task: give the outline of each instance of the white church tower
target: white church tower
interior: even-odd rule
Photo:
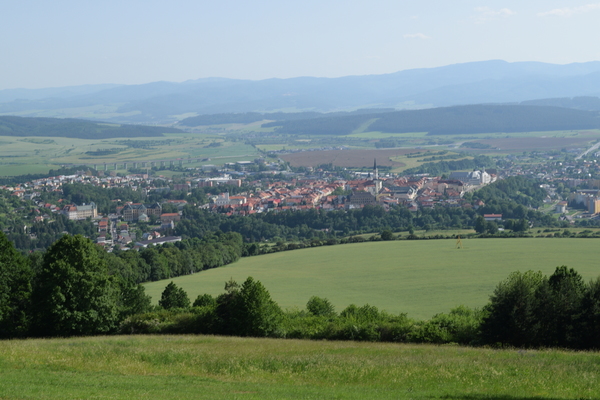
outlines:
[[[377,195],[381,190],[382,188],[382,182],[383,181],[379,180],[377,164],[376,163],[376,159],[374,159],[373,174],[373,182],[375,185],[375,190]]]

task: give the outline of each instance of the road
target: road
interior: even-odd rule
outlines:
[[[574,159],[577,159],[575,160],[580,159],[587,154],[593,151],[598,149],[600,146],[600,141],[594,145],[590,148],[579,155]]]

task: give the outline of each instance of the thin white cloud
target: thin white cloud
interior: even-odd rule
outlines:
[[[488,7],[478,7],[474,9],[478,14],[473,17],[476,23],[481,24],[491,20],[495,20],[501,18],[506,18],[516,14],[517,13],[507,8],[504,8],[497,10],[492,9]]]
[[[575,7],[567,7],[558,9],[554,9],[549,11],[538,13],[537,15],[541,17],[549,16],[568,17],[573,16],[571,15],[586,13],[591,11],[600,9],[600,2],[595,4],[588,4],[583,6]]]
[[[414,34],[406,34],[402,36],[406,39],[429,39],[429,36],[427,36],[422,33],[416,33]]]

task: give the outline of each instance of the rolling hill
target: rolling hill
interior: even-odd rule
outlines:
[[[390,133],[426,132],[431,135],[475,133],[550,131],[600,128],[600,114],[596,111],[589,111],[550,106],[500,105],[471,105],[415,110],[407,110],[374,114],[349,115],[324,115],[318,118],[276,121],[264,124],[263,127],[275,127],[277,132],[289,134],[340,135],[350,134],[360,127],[366,131],[376,131]]]
[[[362,305],[369,304],[393,313],[407,312],[409,317],[426,319],[460,305],[480,308],[486,304],[496,285],[514,271],[540,270],[545,274],[551,274],[558,265],[566,265],[576,269],[586,280],[598,277],[600,272],[596,262],[596,241],[592,239],[564,239],[532,238],[528,239],[481,239],[463,240],[464,249],[455,249],[455,240],[431,240],[375,242],[318,247],[243,258],[233,264],[190,275],[145,284],[146,290],[157,304],[166,285],[171,281],[186,290],[192,301],[199,295],[205,293],[216,295],[223,293],[224,283],[231,278],[242,283],[249,275],[261,281],[281,307],[295,307],[303,309],[311,296],[327,297],[339,312],[351,304]]]
[[[121,137],[148,137],[163,136],[163,133],[172,133],[183,132],[175,128],[153,127],[149,126],[131,125],[107,124],[75,119],[43,118],[27,118],[12,116],[0,116],[0,136],[31,136],[54,137],[64,137],[84,139],[101,139]]]

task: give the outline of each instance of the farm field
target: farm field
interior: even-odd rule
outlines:
[[[497,350],[451,346],[414,345],[380,343],[337,342],[180,335],[176,336],[153,336],[149,335],[52,339],[37,339],[0,342],[0,399],[70,399],[75,398],[98,399],[334,399],[484,399],[509,400],[532,399],[548,400],[567,399],[591,399],[600,397],[599,352],[569,352],[554,350]]]
[[[522,238],[518,239],[462,239],[464,249],[456,249],[456,240],[391,241],[339,245],[297,250],[244,258],[230,265],[190,275],[145,284],[146,290],[156,304],[166,285],[172,281],[185,290],[192,301],[200,294],[207,293],[217,295],[223,292],[225,282],[232,278],[240,283],[250,276],[261,281],[282,308],[304,308],[309,298],[314,295],[328,298],[335,306],[338,312],[350,304],[362,305],[369,304],[392,313],[407,313],[411,318],[427,319],[440,312],[446,312],[459,305],[478,307],[485,305],[497,284],[514,271],[539,270],[548,275],[552,273],[556,266],[565,265],[574,268],[587,280],[600,276],[598,239],[552,238]]]
[[[97,140],[74,139],[70,138],[12,137],[0,136],[0,176],[9,176],[30,173],[42,173],[61,165],[80,164],[108,164],[112,170],[114,163],[183,159],[185,167],[195,167],[205,164],[221,165],[225,162],[253,159],[260,156],[262,151],[289,149],[306,149],[315,147],[310,135],[303,139],[291,136],[282,140],[281,144],[258,144],[255,148],[244,141],[248,133],[260,134],[263,130],[257,124],[232,124],[228,126],[206,126],[202,132],[167,134],[162,137],[140,138],[120,138]],[[359,132],[347,136],[349,145],[360,148],[351,150],[307,151],[281,156],[293,166],[313,166],[330,163],[343,167],[370,167],[374,158],[383,166],[390,166],[395,173],[415,165],[415,159],[407,159],[402,155],[415,152],[415,147],[432,150],[453,149],[462,142],[471,141],[489,145],[490,149],[458,149],[473,153],[504,154],[538,150],[556,150],[588,147],[600,137],[600,130],[536,132],[429,136],[422,132],[399,134],[391,134],[379,132]],[[388,138],[400,140],[402,147],[389,149],[373,149],[374,142]],[[237,132],[241,136],[233,141],[221,134]],[[111,150],[108,154],[97,153],[104,150]],[[208,161],[198,161],[198,159],[211,159]],[[344,145],[343,141],[335,145]]]
[[[181,158],[186,166],[198,166],[204,164],[221,164],[234,160],[253,159],[260,154],[256,149],[241,142],[229,142],[216,135],[190,134],[165,134],[165,137],[139,138],[121,138],[97,140],[91,140],[67,138],[11,137],[0,137],[0,176],[7,176],[38,172],[46,172],[50,169],[65,164],[76,164],[98,165],[128,162],[171,160]],[[110,150],[109,154],[97,155],[101,150]],[[212,161],[198,162],[199,158],[210,158]],[[188,158],[194,158],[191,163],[186,162]]]
[[[505,151],[513,152],[538,150],[538,151],[567,149],[571,148],[588,147],[592,138],[588,137],[527,137],[523,138],[515,137],[507,138],[487,139],[475,140],[475,142],[489,145],[493,149],[500,152]],[[596,139],[600,137],[598,135]]]
[[[314,166],[331,163],[335,166],[346,167],[373,167],[373,159],[377,159],[377,164],[381,166],[401,167],[404,164],[390,160],[401,155],[415,152],[415,149],[401,148],[403,149],[389,149],[375,150],[371,149],[357,150],[349,150],[311,151],[294,153],[283,155],[280,157],[295,167],[304,166]]]
[[[418,167],[424,164],[429,162],[450,161],[456,161],[466,159],[471,159],[474,157],[467,156],[455,159],[451,157],[458,154],[457,152],[449,152],[442,157],[446,156],[447,158],[442,159],[438,160],[428,161],[421,161],[433,156],[437,152],[428,150],[425,151],[421,150],[416,150],[421,152],[418,157],[408,157],[408,154],[391,157],[390,161],[398,163],[400,165],[393,168],[391,172],[395,173],[399,173],[407,169],[412,168]]]

